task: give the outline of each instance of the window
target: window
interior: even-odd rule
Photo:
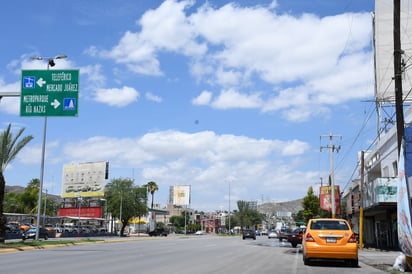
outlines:
[[[330,220],[326,221],[325,220],[323,221],[313,221],[310,228],[316,230],[349,230],[349,228],[345,222],[336,220],[335,222],[334,220],[328,221]]]

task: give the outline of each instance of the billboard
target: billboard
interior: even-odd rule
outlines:
[[[321,186],[320,189],[320,208],[325,209],[323,210],[331,211],[332,207],[331,190],[332,190],[331,186]],[[335,195],[335,213],[337,214],[341,214],[340,203],[340,189],[338,185],[335,185],[334,193]]]
[[[176,185],[171,187],[172,193],[172,204],[174,205],[181,206],[185,206],[190,205],[190,194],[191,186],[189,185]]]
[[[87,197],[99,197],[104,196],[105,179],[109,178],[108,177],[108,162],[90,162],[86,163],[74,163],[63,165],[62,191],[62,198]]]
[[[59,216],[64,217],[71,217],[90,218],[103,218],[103,212],[101,207],[84,207],[76,208],[78,207],[73,207],[71,208],[60,208],[58,214]]]

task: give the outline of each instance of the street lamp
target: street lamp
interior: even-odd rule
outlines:
[[[48,191],[47,189],[45,190],[46,194],[44,201],[43,217],[43,225],[45,225],[46,214],[47,202],[47,197]]]
[[[231,219],[230,221],[231,216],[231,212],[230,205],[231,201],[230,196],[230,179],[229,181],[229,206],[228,208],[229,212],[228,216],[229,215],[228,225],[229,229],[229,235],[231,235]]]
[[[40,221],[41,211],[41,204],[43,184],[44,168],[45,150],[46,138],[47,120],[47,116],[44,116],[43,140],[42,149],[41,163],[40,178],[40,184],[38,198],[38,205],[37,222],[37,226],[35,239],[38,240],[39,238]],[[65,55],[58,55],[55,57],[43,57],[35,56],[30,59],[35,60],[43,60],[47,59],[48,60],[47,69],[48,71],[51,65],[52,68],[55,64],[54,60],[57,59],[64,59],[68,57]]]
[[[67,58],[67,55],[58,55],[54,57],[46,57],[34,56],[30,58],[33,60],[47,60],[48,62],[47,70],[50,67],[54,67],[55,65],[54,59],[55,60],[59,59],[63,59]]]
[[[120,227],[119,232],[119,237],[122,237],[121,229],[123,225],[122,222],[122,216],[123,200],[122,193],[120,193],[120,210],[119,223]]]

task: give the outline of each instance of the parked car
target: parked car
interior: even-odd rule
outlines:
[[[255,232],[256,236],[260,236],[261,234],[259,230],[256,230]]]
[[[21,232],[20,227],[19,229],[19,225],[13,223],[9,223],[7,224],[6,225],[6,233],[17,233]]]
[[[313,219],[309,220],[302,242],[303,256],[303,261],[305,265],[309,265],[312,260],[343,260],[349,262],[352,266],[357,267],[358,265],[358,249],[356,236],[353,232],[348,222],[343,219],[328,219]]]
[[[298,244],[302,244],[302,239],[304,234],[306,230],[306,227],[295,228],[288,236],[288,237],[287,241],[291,243],[292,247],[297,247]]]
[[[165,238],[168,234],[168,231],[166,229],[162,228],[157,228],[154,230],[149,232],[148,235],[151,236],[165,236]]]
[[[201,230],[197,231],[196,230],[195,235],[206,235],[206,232]]]
[[[256,235],[255,230],[249,229],[244,229],[242,233],[242,237],[244,241],[247,238],[251,238],[255,240],[256,240]]]
[[[27,239],[35,239],[36,235],[37,228],[35,227],[31,227],[26,231],[22,233],[22,239],[23,241]],[[48,239],[48,233],[46,229],[42,227],[40,227],[39,232],[39,239],[41,238],[45,238],[43,239],[46,240]]]
[[[44,227],[49,233],[53,233],[56,232],[56,228],[55,225],[51,224],[45,224]]]
[[[290,233],[291,235],[292,229],[288,227],[282,227],[278,233],[278,237],[279,241],[282,241],[283,239],[287,240],[289,235]]]
[[[275,238],[279,237],[278,236],[277,232],[273,230],[271,231],[270,231],[268,235],[268,239]]]
[[[261,235],[264,236],[266,235],[267,237],[268,233],[268,230],[267,229],[263,229],[261,232]]]

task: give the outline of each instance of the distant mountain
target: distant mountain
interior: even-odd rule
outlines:
[[[26,187],[16,186],[10,186],[6,185],[5,188],[5,193],[13,192],[16,193],[20,193],[24,192],[25,188]]]
[[[265,203],[258,205],[258,211],[265,214],[269,214],[273,215],[278,212],[282,212],[286,213],[287,212],[296,213],[301,210],[303,210],[303,208],[302,203],[303,199],[297,199],[299,200],[295,200],[283,202],[277,202],[279,203],[273,202]]]
[[[5,188],[5,193],[23,193],[25,191],[25,187],[19,186],[10,186],[6,185]],[[47,196],[52,198],[52,199],[60,202],[63,199],[60,196],[51,194],[47,194]],[[44,195],[45,195],[44,191],[43,194]]]

